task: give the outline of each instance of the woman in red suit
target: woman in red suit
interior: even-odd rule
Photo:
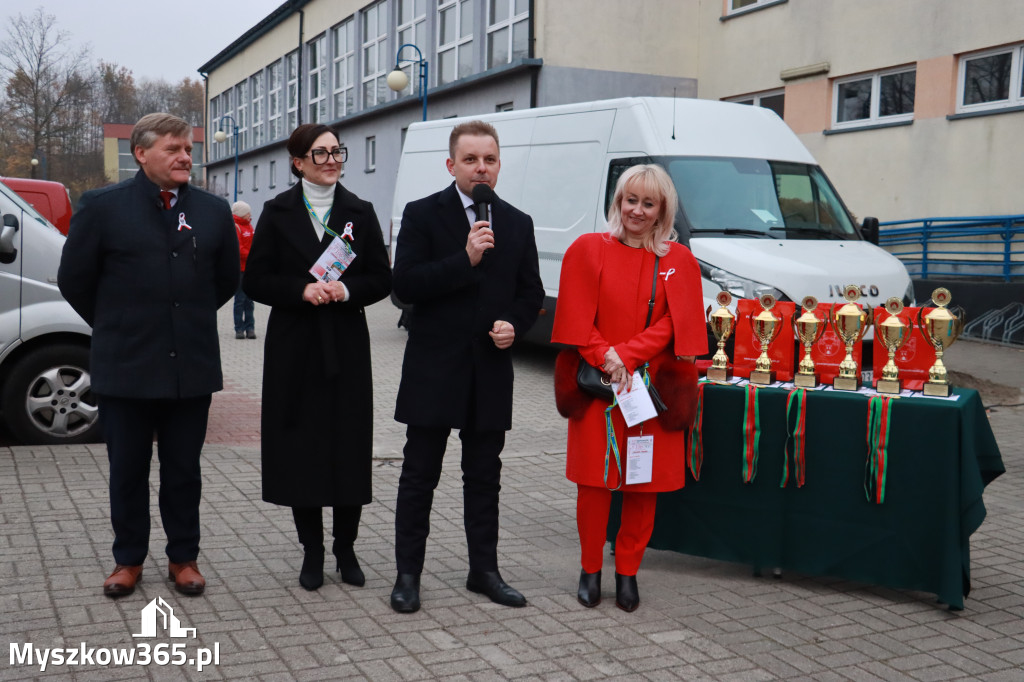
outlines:
[[[692,360],[707,351],[699,266],[688,249],[677,242],[673,226],[679,200],[670,178],[659,165],[638,165],[627,170],[619,179],[608,215],[608,232],[582,235],[569,247],[563,259],[552,341],[576,347],[578,353],[562,351],[556,369],[556,397],[560,412],[569,418],[566,476],[578,486],[577,516],[582,568],[577,599],[586,607],[596,606],[601,600],[600,580],[612,488],[623,490],[622,522],[615,541],[616,604],[625,611],[634,611],[639,604],[636,574],[653,529],[657,492],[679,490],[685,482],[687,432],[694,418],[697,374]],[[575,386],[576,366],[580,357],[610,375],[613,382],[630,385],[633,372],[648,362],[652,379],[669,409],[657,417],[627,429],[618,409],[612,409],[612,421],[623,464],[618,466],[613,453],[606,467],[607,432],[605,414],[606,402],[583,395]],[[630,436],[653,435],[652,481],[625,485],[623,466]],[[653,311],[647,321],[653,282],[655,286]]]

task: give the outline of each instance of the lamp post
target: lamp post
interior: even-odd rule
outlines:
[[[32,177],[35,178],[35,168],[41,164],[42,166],[42,173],[44,181],[48,179],[47,164],[46,155],[41,150],[37,150],[30,162],[32,169]]]
[[[396,55],[396,65],[394,70],[388,74],[386,80],[387,84],[393,91],[400,92],[406,88],[409,82],[409,77],[400,68],[401,54],[403,49],[407,47],[411,47],[417,52],[418,56],[420,87],[420,95],[423,107],[423,121],[427,121],[427,94],[428,72],[428,62],[424,59],[421,51],[416,45],[407,43],[400,46]]]
[[[226,119],[230,119],[230,123],[233,130],[233,134],[235,151],[234,156],[235,160],[234,175],[234,196],[233,201],[237,201],[238,187],[239,140],[238,137],[238,126],[234,118],[230,115],[224,115],[217,119],[216,125],[217,129],[214,135],[214,140],[219,143],[226,141],[227,135],[222,128]]]

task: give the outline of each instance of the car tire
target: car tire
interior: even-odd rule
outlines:
[[[89,372],[89,351],[86,347],[70,344],[59,344],[36,349],[18,360],[8,376],[1,397],[4,418],[15,439],[24,444],[70,444],[94,442],[100,440],[100,428],[95,397],[91,390],[91,378]]]

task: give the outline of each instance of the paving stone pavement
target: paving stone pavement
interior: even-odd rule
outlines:
[[[288,510],[261,502],[258,436],[262,342],[268,309],[256,307],[258,341],[233,339],[229,306],[220,315],[226,389],[214,398],[204,464],[202,569],[208,580],[207,594],[193,599],[176,594],[166,579],[153,473],[153,538],[142,581],[135,595],[114,602],[101,595],[100,583],[112,567],[104,446],[0,447],[0,637],[7,645],[0,680],[39,678],[95,679],[424,680],[552,679],[819,680],[1024,680],[1024,414],[1019,391],[1024,385],[1024,351],[963,341],[950,349],[947,366],[1000,385],[999,404],[988,411],[1008,472],[986,488],[987,519],[971,540],[973,589],[962,612],[948,612],[929,594],[875,587],[843,580],[787,574],[778,579],[753,577],[749,567],[661,551],[649,551],[638,576],[643,605],[632,615],[616,609],[607,583],[604,603],[590,610],[575,602],[578,560],[573,487],[564,477],[565,422],[555,412],[551,390],[552,351],[534,348],[517,349],[515,421],[504,456],[500,558],[503,576],[529,598],[524,609],[503,608],[465,590],[466,554],[457,456],[449,456],[437,494],[422,589],[423,609],[414,615],[394,614],[387,603],[394,576],[393,517],[404,429],[391,419],[406,333],[396,328],[397,312],[384,301],[367,310],[373,342],[375,426],[375,501],[365,509],[357,550],[367,576],[366,587],[353,589],[331,572],[319,592],[306,592],[297,583],[301,554]],[[29,643],[36,647],[115,649],[147,644],[154,647],[184,642],[182,660],[198,657],[200,648],[217,649],[220,663],[198,672],[195,665],[130,666],[94,665],[27,665],[11,659]],[[140,610],[156,598],[164,599],[184,627],[196,628],[196,638],[147,640],[131,637],[141,631]]]

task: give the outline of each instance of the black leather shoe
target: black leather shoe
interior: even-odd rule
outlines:
[[[405,574],[399,573],[395,585],[391,594],[390,603],[394,611],[401,613],[412,613],[418,611],[420,607],[419,591],[420,583],[420,574]]]
[[[300,571],[299,580],[300,585],[306,590],[313,591],[322,586],[324,579],[323,575],[324,561],[324,551],[322,546],[319,551],[313,550],[308,550],[305,552],[302,567]]]
[[[504,606],[517,607],[525,606],[527,602],[524,596],[516,590],[505,583],[497,571],[476,571],[470,570],[465,587],[472,592],[486,595],[491,601]]]
[[[365,576],[360,566],[357,558],[351,545],[340,545],[336,540],[333,548],[333,552],[337,560],[337,571],[341,574],[342,582],[360,587],[365,584]]]
[[[638,608],[640,599],[639,598],[636,576],[630,576],[622,575],[616,572],[615,574],[616,588],[616,605],[621,609],[627,612],[633,612]]]
[[[586,607],[592,608],[598,605],[601,601],[601,570],[591,574],[581,570],[577,598],[580,603]]]

